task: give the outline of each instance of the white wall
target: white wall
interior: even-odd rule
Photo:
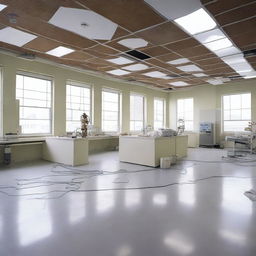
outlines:
[[[174,91],[170,93],[169,97],[170,117],[169,116],[170,127],[176,129],[176,104],[178,99],[185,98],[194,98],[194,129],[198,134],[199,128],[199,122],[205,120],[200,120],[200,115],[208,113],[212,113],[217,112],[221,113],[221,100],[223,95],[250,92],[252,101],[252,120],[256,121],[256,79],[251,79],[249,80],[245,80],[238,82],[231,82],[226,84],[214,86],[215,85],[206,85],[200,86],[193,88]],[[225,133],[222,132],[221,126],[221,122],[217,122],[216,129],[216,135],[217,143],[224,139]],[[208,117],[213,119],[215,117]]]

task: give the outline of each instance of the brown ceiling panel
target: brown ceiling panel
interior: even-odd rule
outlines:
[[[141,37],[150,42],[157,45],[167,44],[168,43],[184,39],[190,36],[187,34],[178,27],[172,23],[170,22],[166,22],[168,23],[161,24],[149,29],[147,29],[137,33],[135,34],[139,37]]]
[[[195,47],[184,49],[176,50],[176,54],[177,53],[184,56],[185,57],[189,58],[199,56],[203,56],[208,54],[212,54],[211,53],[205,46],[201,45]]]
[[[233,36],[237,36],[238,34],[242,34],[247,31],[255,32],[256,24],[256,17],[246,20],[233,24],[226,26],[223,28],[228,35],[232,37]]]
[[[252,45],[255,45],[256,43],[256,35],[255,31],[247,31],[246,29],[245,33],[240,34],[236,35],[232,35],[231,38],[236,45],[241,49],[244,50],[245,48],[249,48],[246,46],[250,46],[255,47]]]
[[[126,36],[130,34],[128,31],[124,29],[119,26],[118,27],[113,37],[112,36],[112,40],[120,38]]]
[[[6,25],[6,26],[10,26],[10,25],[15,28],[18,29],[35,34],[35,35],[47,38],[52,39],[61,43],[71,45],[75,48],[85,48],[90,47],[96,44],[97,43],[90,40],[70,32],[56,27],[50,24],[46,23],[43,22],[35,18],[27,17],[29,16],[20,17],[17,23],[15,24],[10,24],[8,19],[5,15],[0,15],[0,23]]]
[[[206,5],[206,7],[210,13],[211,13],[214,15],[220,14],[220,13],[228,11],[234,8],[236,8],[242,5],[244,5],[253,2],[252,0],[218,0]]]
[[[205,66],[219,64],[225,63],[219,58],[217,57],[214,58],[210,58],[204,59],[195,60],[194,63],[195,61],[198,65]]]
[[[18,19],[24,15],[28,15],[32,17],[46,21],[48,21],[61,6],[65,7],[76,8],[82,8],[81,6],[74,1],[70,0],[56,0],[52,1],[38,0],[34,1],[28,0],[14,0],[16,1],[8,0],[10,1],[6,1],[8,6],[4,11],[10,13],[14,13],[18,15]]]
[[[133,32],[161,23],[166,20],[159,15],[142,0],[131,0],[127,1],[127,0],[122,1],[116,0],[108,0],[104,7],[102,6],[103,4],[102,0],[76,0],[83,4],[90,9],[100,14],[123,27]]]
[[[104,54],[109,55],[115,55],[120,53],[121,52],[107,46],[98,44],[98,45],[95,46],[89,49],[95,52]]]
[[[156,58],[161,61],[166,62],[180,58],[181,58],[181,56],[175,53],[172,52],[165,55],[159,56]]]
[[[176,42],[165,45],[168,49],[173,50],[171,51],[181,50],[193,47],[198,46],[200,45],[198,41],[195,39],[191,37],[190,38]]]
[[[168,54],[169,53],[171,52],[167,49],[161,46],[154,46],[152,47],[148,47],[141,50],[144,53],[150,56],[155,57]]]
[[[245,19],[249,18],[247,17],[255,16],[256,14],[256,2],[253,3],[249,5],[239,7],[241,8],[234,9],[230,11],[219,15],[215,17],[219,24],[222,26],[239,21]]]
[[[25,45],[24,44],[24,48],[33,50],[41,52],[46,52],[55,48],[61,45],[59,44],[61,43],[52,40],[41,37],[39,37],[31,41]]]
[[[68,59],[74,60],[78,60],[83,61],[88,60],[93,58],[93,56],[81,51],[76,51],[74,52],[73,52],[69,54],[64,56],[63,58]]]

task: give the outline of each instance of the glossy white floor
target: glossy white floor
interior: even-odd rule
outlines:
[[[256,203],[249,200],[243,193],[252,188],[256,189],[256,167],[252,166],[256,163],[243,163],[238,165],[231,163],[221,163],[221,156],[225,155],[225,151],[213,149],[194,149],[189,152],[189,159],[213,160],[220,161],[215,163],[187,162],[175,166],[169,170],[151,170],[140,172],[133,172],[147,167],[118,162],[118,152],[109,152],[91,156],[89,165],[78,168],[82,170],[102,170],[114,172],[120,169],[127,169],[129,173],[98,175],[92,172],[93,176],[77,172],[73,176],[65,169],[61,167],[53,168],[53,164],[46,162],[27,163],[0,169],[0,256],[130,256],[159,256],[172,255],[221,256],[236,255],[243,256],[256,255]],[[125,190],[108,190],[108,189],[150,187],[165,185],[171,183],[192,183],[190,184],[178,184],[166,187]],[[79,190],[107,189],[105,191],[62,193],[79,188],[76,182],[81,185]],[[62,171],[52,173],[51,170]],[[217,176],[207,179],[203,179],[211,176]]]

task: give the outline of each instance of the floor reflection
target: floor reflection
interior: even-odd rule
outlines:
[[[130,246],[125,245],[125,246],[120,247],[117,251],[116,256],[132,256],[133,254],[132,255],[132,250]]]
[[[178,188],[178,198],[179,202],[188,206],[194,206],[195,204],[196,199],[195,198],[195,185],[191,184],[187,184],[189,185],[180,185]],[[188,167],[187,169],[186,167],[186,172],[185,177],[181,177],[180,182],[188,181],[189,182],[195,179],[194,170],[194,168],[192,167]]]
[[[167,204],[167,196],[166,194],[162,194],[158,193],[159,194],[155,194],[153,197],[153,201],[154,205],[156,205],[163,206]]]
[[[224,179],[223,182],[222,204],[223,208],[233,212],[236,213],[244,215],[251,215],[252,213],[252,203],[248,198],[244,196],[244,192],[252,188],[252,184],[251,180],[247,179],[238,179],[231,178],[229,179]]]
[[[52,223],[49,206],[49,202],[45,202],[44,200],[38,200],[20,199],[18,206],[18,233],[20,245],[25,246],[29,245],[42,239],[46,238],[52,234]]]
[[[82,192],[81,193],[77,192],[79,193],[70,193],[69,196],[69,218],[70,222],[75,224],[76,223],[82,220],[86,215],[86,194]]]
[[[236,245],[240,245],[242,246],[246,245],[246,239],[247,239],[245,234],[237,232],[234,230],[223,229],[221,230],[220,231],[220,236],[223,238]]]
[[[132,208],[136,206],[140,205],[141,201],[141,192],[137,190],[132,190],[128,191],[125,191],[125,206],[128,208]]]
[[[164,243],[170,250],[182,255],[187,255],[191,254],[194,250],[194,244],[184,235],[179,231],[173,231],[164,238]]]

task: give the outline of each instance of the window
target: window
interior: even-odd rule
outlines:
[[[132,94],[131,96],[130,94],[130,130],[133,131],[140,131],[144,128],[145,122],[145,101],[144,97],[145,96]]]
[[[52,130],[51,127],[51,120],[52,112],[51,108],[52,102],[52,81],[48,79],[35,77],[27,75],[17,74],[16,77],[16,97],[19,101],[19,123],[21,127],[21,134],[50,134]]]
[[[223,130],[226,131],[244,131],[244,128],[248,126],[248,122],[251,121],[251,95],[250,93],[246,93],[244,94],[240,94],[223,96]]]
[[[165,122],[164,115],[165,111],[164,110],[165,103],[164,99],[159,99],[155,98],[154,101],[154,128],[155,130],[160,128],[164,128],[164,120]]]
[[[83,113],[86,113],[90,118],[91,120],[91,89],[88,87],[81,85],[74,85],[68,84],[66,87],[66,131],[69,132],[74,132],[76,129],[81,127],[81,125],[80,118]]]
[[[177,122],[179,119],[183,119],[185,123],[185,130],[190,131],[194,130],[193,129],[193,98],[189,98],[185,99],[178,99],[177,102]]]
[[[120,128],[120,93],[118,92],[107,90],[103,90],[102,93],[102,130],[105,132],[119,132]]]

